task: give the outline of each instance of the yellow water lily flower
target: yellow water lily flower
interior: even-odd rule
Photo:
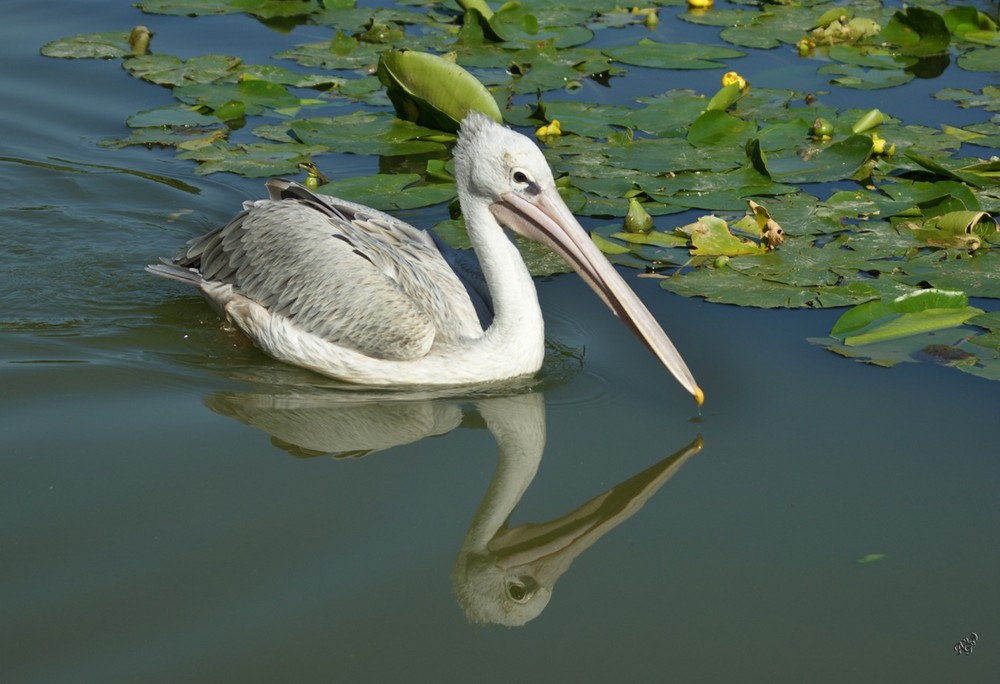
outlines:
[[[799,55],[803,57],[811,55],[815,49],[816,45],[816,41],[808,37],[804,37],[795,44]]]
[[[742,93],[746,93],[749,89],[749,84],[740,74],[734,71],[730,71],[723,75],[722,80],[722,85],[727,86],[734,83],[738,84],[739,89]]]
[[[893,144],[887,147],[887,141],[879,136],[875,133],[871,134],[873,146],[872,150],[874,154],[878,155],[891,156],[895,153],[895,145]]]
[[[688,0],[688,6],[695,9],[706,9],[711,8],[714,4],[714,0]]]
[[[550,123],[542,126],[537,129],[535,133],[537,138],[543,141],[550,137],[562,136],[561,126],[558,120],[554,120]]]

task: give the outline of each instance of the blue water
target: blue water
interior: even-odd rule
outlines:
[[[629,279],[682,351],[708,397],[703,413],[575,276],[538,282],[550,338],[584,358],[552,359],[540,393],[512,399],[435,397],[354,405],[303,373],[269,360],[227,329],[198,297],[144,273],[141,267],[233,214],[244,198],[260,196],[260,181],[194,174],[194,167],[161,150],[103,148],[99,141],[122,135],[127,114],[171,101],[170,92],[129,78],[114,62],[53,60],[38,56],[39,46],[60,36],[149,25],[158,51],[186,56],[213,51],[265,57],[291,45],[324,38],[322,29],[304,27],[283,35],[245,17],[179,18],[143,16],[123,0],[44,3],[8,0],[0,30],[2,106],[0,115],[0,484],[0,681],[14,683],[112,682],[651,681],[701,682],[992,681],[1000,670],[998,387],[993,383],[926,363],[881,370],[846,361],[804,341],[826,333],[840,312],[765,311],[713,305],[668,294],[650,280]],[[523,548],[545,584],[526,602],[499,602],[511,622],[524,604],[540,613],[521,627],[483,626],[471,620],[457,595],[477,597],[472,568],[488,576]],[[951,69],[934,84],[920,82],[876,95],[837,91],[838,104],[868,97],[887,111],[933,117],[928,93],[970,76]],[[952,646],[974,630],[980,638],[970,656],[956,657]],[[940,105],[937,121],[966,122],[971,114]],[[492,433],[514,425],[500,455]],[[529,523],[561,525],[547,537]],[[701,453],[679,454],[700,435]]]

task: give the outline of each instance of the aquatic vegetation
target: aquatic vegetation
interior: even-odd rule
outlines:
[[[935,128],[906,122],[908,104],[841,110],[823,103],[824,94],[753,86],[754,73],[741,64],[748,50],[787,50],[788,58],[818,74],[825,85],[863,91],[901,87],[915,78],[933,78],[949,67],[973,74],[1000,72],[1000,32],[994,18],[971,6],[918,2],[899,11],[866,2],[787,1],[758,7],[621,9],[611,0],[526,0],[497,7],[481,1],[408,0],[403,7],[357,8],[352,0],[281,2],[277,0],[142,0],[138,5],[146,14],[210,15],[243,12],[276,27],[305,23],[330,31],[328,40],[291,46],[274,57],[288,66],[248,63],[239,56],[204,54],[187,59],[157,53],[149,34],[137,42],[128,31],[67,37],[42,47],[43,55],[120,60],[128,75],[171,89],[177,103],[131,115],[128,135],[104,144],[173,147],[199,173],[290,175],[312,164],[322,172],[327,154],[378,155],[383,173],[333,181],[318,187],[384,209],[414,208],[449,202],[455,197],[449,158],[457,123],[470,107],[536,134],[559,179],[560,191],[577,215],[594,217],[593,239],[617,263],[659,278],[664,289],[709,301],[755,307],[863,307],[876,312],[926,292],[950,291],[977,298],[1000,298],[1000,235],[993,217],[1000,213],[1000,88],[941,88],[934,96],[941,101],[982,114],[981,121],[961,126],[941,124]],[[998,377],[995,317],[965,304],[934,313],[900,312],[877,325],[895,343],[901,330],[914,339],[940,333],[941,327],[959,336],[957,369]],[[631,69],[705,72],[704,87],[651,93],[634,101],[609,104],[583,95],[584,84],[611,85]],[[665,42],[663,28],[681,22],[717,28],[719,41]],[[856,358],[876,345],[851,345],[836,326],[826,347]],[[465,245],[457,212],[437,227],[452,244]],[[552,273],[560,268],[536,247],[528,255],[534,273]],[[593,40],[601,32],[628,28],[631,42]],[[709,213],[670,221],[670,215],[696,211]],[[910,322],[941,325],[935,333]]]

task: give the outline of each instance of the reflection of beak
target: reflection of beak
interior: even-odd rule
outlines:
[[[540,242],[551,249],[571,266],[614,312],[640,339],[695,398],[700,407],[705,397],[679,353],[655,319],[635,293],[629,287],[592,241],[554,189],[548,189],[529,199],[514,193],[503,193],[502,200],[491,205],[491,211],[500,223],[528,238]]]
[[[545,523],[522,525],[498,530],[487,546],[496,557],[496,565],[509,572],[520,570],[543,586],[552,587],[557,579],[567,570],[574,559],[612,529],[630,518],[692,457],[702,451],[703,441],[700,435],[688,445],[660,462],[633,476],[592,499],[568,514]]]

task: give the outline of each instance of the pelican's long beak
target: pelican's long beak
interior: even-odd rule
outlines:
[[[490,209],[499,222],[526,237],[546,245],[570,265],[613,311],[639,338],[694,397],[699,406],[704,402],[704,395],[674,345],[649,311],[596,246],[553,187],[540,192],[529,199],[514,193],[503,193],[502,201],[492,204]]]

